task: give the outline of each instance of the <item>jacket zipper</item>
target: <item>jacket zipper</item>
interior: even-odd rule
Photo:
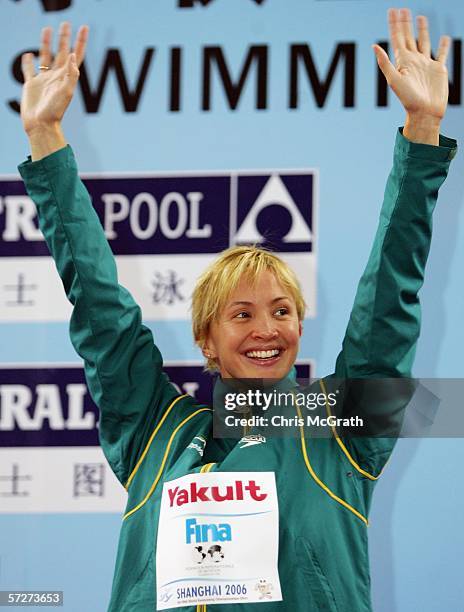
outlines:
[[[204,465],[203,465],[200,471],[200,473],[205,473],[210,471],[211,469],[215,464],[216,463],[209,463]],[[196,611],[197,612],[207,612],[207,606],[204,604],[197,604]]]

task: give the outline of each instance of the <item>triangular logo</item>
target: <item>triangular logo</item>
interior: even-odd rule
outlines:
[[[280,205],[287,209],[291,216],[292,222],[290,229],[286,235],[282,237],[282,242],[291,243],[310,242],[312,239],[312,233],[307,223],[304,219],[288,190],[279,175],[272,174],[260,193],[241,225],[235,237],[235,242],[240,243],[259,243],[264,241],[264,237],[259,232],[257,228],[257,220],[258,216],[263,209],[270,205]]]

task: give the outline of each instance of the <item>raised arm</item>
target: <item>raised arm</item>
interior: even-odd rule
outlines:
[[[35,73],[32,54],[25,54],[22,65],[25,81],[21,106],[21,116],[30,144],[33,158],[19,167],[29,194],[37,206],[40,226],[55,262],[67,295],[74,307],[70,325],[71,340],[79,355],[84,359],[87,381],[92,395],[101,412],[99,429],[102,446],[113,469],[122,483],[126,482],[152,431],[163,416],[162,411],[179,395],[162,372],[162,360],[149,329],[142,325],[140,309],[127,291],[119,285],[114,258],[86,189],[79,178],[72,150],[66,144],[61,127],[61,120],[72,98],[79,75],[78,67],[84,56],[88,30],[85,26],[78,31],[74,53],[70,53],[70,25],[65,23],[61,25],[58,52],[52,64],[50,51],[51,31],[48,27],[43,31],[39,74]]]
[[[393,169],[388,179],[378,228],[366,269],[360,281],[343,345],[343,349],[337,360],[336,375],[340,377],[391,376],[410,376],[420,325],[420,308],[418,294],[423,282],[425,266],[429,250],[432,230],[432,213],[436,203],[439,188],[445,179],[450,162],[455,152],[455,142],[439,136],[440,124],[446,110],[448,95],[448,78],[445,64],[449,45],[449,37],[441,37],[436,61],[431,58],[427,19],[422,16],[417,17],[418,33],[418,47],[414,36],[410,10],[389,9],[390,36],[397,67],[391,64],[384,50],[374,44],[378,63],[392,89],[399,98],[406,111],[406,120],[403,134],[398,134],[395,148]]]
[[[425,17],[418,17],[418,47],[414,37],[410,11],[390,9],[389,14],[390,32],[396,67],[391,64],[386,53],[379,46],[374,46],[379,66],[406,110],[405,129],[397,135],[392,169],[387,182],[379,224],[366,268],[360,280],[342,348],[336,363],[337,384],[343,383],[345,390],[344,412],[359,415],[369,420],[367,432],[372,433],[374,428],[384,438],[365,437],[345,439],[344,449],[350,453],[356,468],[365,477],[375,481],[393,449],[402,422],[402,414],[415,385],[390,379],[410,377],[420,328],[420,306],[418,294],[423,282],[432,233],[432,215],[440,187],[446,177],[450,162],[455,153],[456,142],[439,135],[440,124],[446,110],[448,94],[448,79],[445,65],[449,44],[448,36],[441,38],[436,61],[431,58],[427,21]],[[366,378],[378,380],[361,381]]]

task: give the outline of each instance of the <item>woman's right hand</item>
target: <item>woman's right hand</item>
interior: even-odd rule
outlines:
[[[65,22],[60,25],[58,50],[53,62],[51,51],[52,28],[47,27],[42,30],[41,45],[39,55],[40,70],[36,73],[33,53],[27,53],[22,56],[22,70],[25,82],[23,88],[21,103],[21,117],[25,131],[30,136],[35,132],[49,129],[58,126],[73,96],[79,76],[79,67],[84,58],[88,34],[88,26],[81,26],[77,34],[73,53],[70,52],[71,27],[69,23]]]

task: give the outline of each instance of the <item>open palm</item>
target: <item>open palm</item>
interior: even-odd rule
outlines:
[[[79,66],[83,61],[88,34],[88,26],[82,26],[77,33],[74,52],[70,53],[70,46],[71,28],[69,23],[63,23],[60,28],[58,50],[54,60],[52,62],[51,47],[52,28],[43,28],[39,58],[40,68],[37,74],[34,65],[34,58],[31,52],[22,56],[22,69],[25,81],[22,94],[21,105],[21,117],[25,131],[29,133],[35,129],[42,126],[60,122],[72,98],[79,75]]]
[[[445,115],[448,99],[448,72],[445,66],[450,44],[449,36],[441,36],[436,61],[431,56],[431,46],[427,20],[424,16],[417,17],[418,42],[414,35],[411,13],[408,9],[390,9],[388,14],[390,35],[396,66],[391,63],[385,51],[377,45],[373,45],[378,63],[390,86],[409,114],[424,115],[440,119]]]

